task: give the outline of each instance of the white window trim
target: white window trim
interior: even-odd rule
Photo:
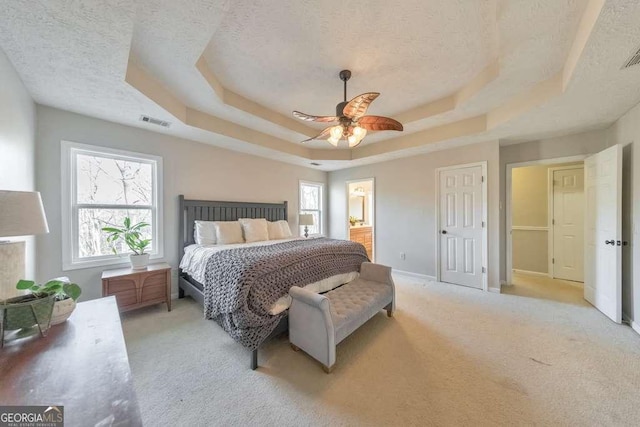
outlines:
[[[301,188],[303,184],[317,186],[319,186],[321,191],[320,199],[320,222],[319,227],[320,233],[310,234],[308,236],[324,236],[325,225],[326,217],[326,202],[325,183],[305,180],[299,180],[298,189],[298,216],[302,210],[302,202]],[[300,227],[298,224],[298,233],[300,233]]]
[[[90,260],[82,260],[74,259],[77,244],[74,223],[77,219],[77,215],[73,215],[72,203],[75,192],[75,168],[74,153],[83,152],[109,155],[126,159],[137,160],[143,159],[155,162],[155,184],[153,190],[153,197],[155,201],[153,205],[152,212],[156,219],[153,232],[154,238],[154,251],[149,254],[151,259],[162,259],[164,255],[163,229],[163,157],[153,155],[84,144],[67,141],[61,141],[61,171],[62,237],[62,261],[63,271],[115,265],[125,265],[129,263],[128,255],[114,255],[95,257]],[[98,207],[107,205],[95,205]]]

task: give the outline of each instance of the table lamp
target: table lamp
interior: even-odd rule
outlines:
[[[304,234],[305,238],[308,238],[308,226],[313,226],[314,224],[314,216],[311,214],[300,214],[299,217],[299,225],[301,226],[305,226],[304,230]]]
[[[0,239],[5,237],[24,236],[48,233],[48,226],[40,194],[39,192],[8,191],[0,190]],[[18,280],[25,278],[25,241],[0,241],[0,299],[5,299],[9,291],[14,290]]]

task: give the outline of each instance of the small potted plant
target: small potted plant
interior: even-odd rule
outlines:
[[[26,295],[22,295],[5,300],[0,302],[0,314],[2,318],[0,324],[0,347],[4,346],[5,331],[18,331],[18,338],[26,337],[31,335],[34,328],[37,327],[42,337],[46,335],[50,327],[50,323],[56,296],[53,291],[54,285],[48,286],[48,284],[38,291],[33,291]],[[17,288],[20,289],[26,286],[26,281],[19,281]]]
[[[355,225],[357,221],[357,219],[353,216],[349,216],[349,221],[351,225],[351,226],[355,226]]]
[[[142,230],[150,225],[145,222],[140,222],[132,225],[130,217],[125,217],[122,228],[112,227],[103,227],[102,231],[110,233],[106,241],[111,244],[114,253],[119,254],[114,244],[119,240],[122,239],[133,253],[129,255],[132,269],[145,269],[149,261],[149,254],[144,252],[150,244],[152,239],[144,239],[142,236]]]
[[[39,296],[48,295],[54,295],[54,299],[53,310],[51,316],[50,325],[56,325],[62,323],[68,319],[76,307],[76,302],[82,292],[80,286],[70,282],[68,278],[64,277],[53,279],[42,285],[37,285],[34,281],[20,280],[16,286],[17,290],[28,290],[33,295]]]

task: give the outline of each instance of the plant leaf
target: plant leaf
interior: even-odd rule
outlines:
[[[31,288],[31,287],[35,285],[35,282],[33,281],[23,280],[19,280],[16,286],[16,289],[21,290],[27,290]]]
[[[120,229],[119,228],[109,227],[103,227],[102,230],[103,231],[111,233],[121,233],[124,231]]]
[[[55,286],[53,285],[58,285],[62,286],[65,282],[58,280],[51,280],[44,284],[45,287]]]
[[[78,299],[82,292],[81,288],[77,284],[73,283],[66,283],[63,285],[63,289],[64,293],[75,301]]]

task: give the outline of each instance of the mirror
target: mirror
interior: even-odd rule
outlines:
[[[365,196],[349,196],[349,216],[356,218],[356,222],[364,222],[364,216],[365,208],[364,210],[365,200]]]

